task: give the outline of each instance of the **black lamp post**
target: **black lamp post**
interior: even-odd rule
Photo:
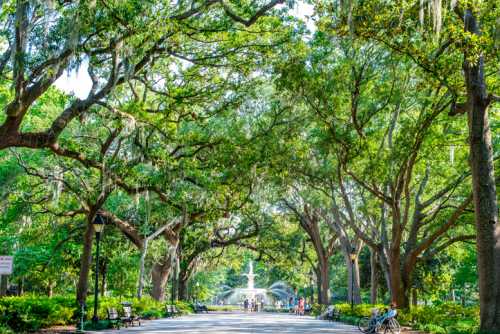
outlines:
[[[353,310],[354,306],[354,264],[357,256],[356,251],[357,250],[353,247],[350,254],[351,264],[351,310]]]
[[[93,226],[96,236],[96,250],[95,273],[95,278],[94,301],[94,311],[92,320],[93,324],[98,322],[97,308],[98,310],[98,289],[99,267],[99,251],[100,237],[104,227],[104,217],[98,213],[97,213],[93,221]]]

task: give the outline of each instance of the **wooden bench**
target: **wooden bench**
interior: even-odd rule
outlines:
[[[341,316],[340,310],[339,310],[336,308],[331,308],[333,309],[326,314],[326,319],[330,321],[336,321],[340,320],[340,314]]]
[[[204,313],[202,312],[208,313],[208,309],[206,305],[200,304],[198,303],[194,305],[194,312],[197,313]]]
[[[173,317],[178,316],[180,312],[178,310],[175,305],[166,305],[166,316],[169,317]]]
[[[121,319],[116,309],[114,308],[108,308],[107,310],[107,314],[108,318],[107,319],[111,324],[113,327],[114,328],[120,329],[121,321]]]
[[[129,324],[132,326],[134,326],[134,322],[137,322],[140,327],[141,325],[141,318],[133,314],[132,309],[130,305],[124,305],[123,308],[123,317],[121,317],[121,320],[125,325],[127,328]]]

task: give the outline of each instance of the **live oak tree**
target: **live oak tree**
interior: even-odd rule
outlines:
[[[353,38],[374,41],[384,46],[391,52],[399,54],[411,61],[422,69],[422,76],[441,85],[453,99],[450,110],[450,116],[464,114],[468,117],[470,163],[476,223],[481,310],[481,330],[487,332],[500,332],[500,309],[498,250],[495,246],[498,241],[498,211],[493,162],[493,152],[488,112],[498,100],[498,81],[488,73],[495,73],[498,66],[497,29],[498,6],[494,2],[466,1],[435,1],[367,2],[358,2],[350,1],[351,6],[337,11],[336,17],[333,21],[324,16],[327,29],[349,35]],[[321,2],[320,11],[329,15],[336,10],[332,7],[326,8]],[[332,24],[336,19],[339,24],[334,29]]]
[[[452,97],[443,93],[440,85],[428,86],[413,79],[420,70],[410,62],[392,55],[373,43],[352,41],[350,37],[335,37],[321,32],[311,41],[310,54],[298,55],[286,66],[278,67],[280,77],[279,82],[285,88],[299,93],[294,96],[300,109],[306,108],[313,116],[310,139],[323,162],[330,165],[331,184],[329,192],[334,194],[333,217],[347,226],[380,257],[380,262],[386,273],[387,283],[393,299],[402,307],[409,307],[408,296],[412,283],[412,273],[420,255],[427,249],[439,243],[449,229],[457,225],[472,199],[463,187],[456,193],[467,175],[460,172],[464,162],[464,154],[452,145],[451,156],[433,153],[433,159],[427,154],[433,151],[433,140],[453,140],[450,133],[460,129],[460,120],[442,129],[438,120],[446,117],[445,112],[452,102]],[[431,174],[432,166],[445,165],[456,158],[459,166],[447,169],[455,172],[440,179],[438,170]],[[368,207],[371,218],[361,216],[363,196],[378,201],[379,205]],[[321,169],[308,170],[308,175],[321,179]],[[471,238],[469,234],[455,238],[451,242]],[[429,192],[429,181],[434,184],[434,192]],[[448,203],[450,199],[456,202],[450,207]],[[427,156],[427,162],[422,161],[421,156]],[[314,160],[314,156],[309,156],[308,161]],[[443,221],[443,213],[449,217]],[[449,133],[443,137],[439,132]],[[380,83],[374,86],[375,78]],[[377,212],[380,206],[383,212]]]
[[[332,255],[337,247],[337,241],[338,235],[334,233],[329,233],[325,232],[325,226],[318,207],[313,206],[302,198],[297,194],[283,200],[284,206],[286,208],[295,215],[299,225],[307,235],[315,251],[317,265],[313,265],[318,281],[318,303],[325,305],[329,304],[329,299],[330,267],[329,262]],[[359,297],[357,301],[359,304]]]
[[[206,1],[198,3],[171,4],[167,2],[117,1],[46,1],[10,0],[1,3],[2,43],[4,50],[0,58],[0,75],[11,85],[3,109],[0,148],[14,147],[47,148],[57,152],[61,149],[58,140],[65,128],[77,118],[82,116],[98,104],[106,102],[117,88],[126,84],[132,86],[142,81],[155,92],[159,87],[149,80],[154,73],[158,61],[168,59],[171,64],[177,59],[184,62],[209,66],[225,66],[231,62],[236,62],[242,71],[251,63],[252,52],[272,40],[273,26],[280,30],[270,19],[267,28],[263,27],[263,34],[248,33],[246,29],[268,14],[282,0],[274,0],[268,3],[242,3],[238,6],[222,1]],[[59,110],[46,128],[25,129],[22,124],[39,100],[65,72],[83,65],[87,67],[92,86],[87,97],[83,99],[75,98]],[[235,59],[243,50],[247,51],[248,58]],[[165,87],[173,87],[166,82]],[[279,39],[280,34],[273,34]]]

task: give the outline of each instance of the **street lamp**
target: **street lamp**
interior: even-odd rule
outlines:
[[[95,273],[95,279],[94,302],[94,312],[92,320],[93,324],[98,322],[97,307],[98,309],[98,289],[99,267],[99,246],[101,233],[104,227],[104,218],[101,214],[97,213],[92,223],[96,236],[96,250]]]
[[[351,310],[353,310],[354,306],[354,264],[357,256],[356,251],[357,250],[353,247],[350,254],[351,264]]]

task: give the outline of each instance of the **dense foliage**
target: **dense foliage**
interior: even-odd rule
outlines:
[[[0,0],[0,255],[11,254],[15,259],[13,275],[0,278],[0,322],[20,331],[76,323],[81,302],[91,306],[90,292],[98,285],[100,296],[99,316],[105,318],[106,308],[128,299],[143,317],[163,317],[166,300],[177,300],[185,312],[195,300],[211,304],[229,301],[224,294],[247,283],[242,273],[255,263],[256,285],[267,288],[278,282],[286,295],[270,298],[269,304],[303,295],[309,304],[356,303],[354,314],[345,305],[339,305],[346,317],[364,316],[372,304],[395,302],[401,310],[401,322],[434,334],[442,331],[500,333],[500,262],[498,208],[499,133],[500,7],[493,1],[395,1],[246,1],[72,1]],[[98,283],[95,279],[96,235],[92,224],[98,215],[106,223],[99,242]],[[235,307],[212,305],[212,309],[231,310]]]

